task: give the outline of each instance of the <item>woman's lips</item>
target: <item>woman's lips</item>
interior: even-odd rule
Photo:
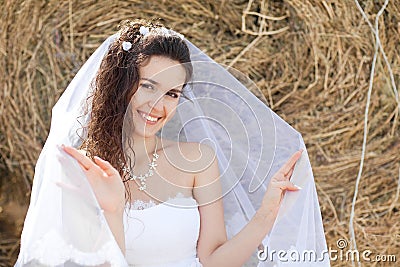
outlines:
[[[139,111],[138,112],[140,116],[144,121],[147,124],[152,125],[156,124],[161,117],[156,117],[146,113]]]

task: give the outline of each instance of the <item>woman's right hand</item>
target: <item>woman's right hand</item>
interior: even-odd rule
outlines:
[[[291,157],[279,170],[271,179],[268,186],[262,202],[259,211],[264,214],[271,214],[276,219],[281,202],[286,191],[297,191],[301,188],[293,184],[290,180],[293,173],[296,163],[300,158],[303,150],[299,150],[291,156]]]
[[[88,157],[77,150],[76,148],[62,145],[61,147],[64,151],[77,160],[85,174],[93,190],[99,204],[105,213],[114,213],[123,211],[125,203],[125,189],[121,177],[116,169],[108,162],[96,156],[94,157],[95,163]]]

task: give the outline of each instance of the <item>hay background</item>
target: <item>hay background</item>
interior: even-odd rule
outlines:
[[[105,37],[114,32],[119,21],[129,18],[146,17],[161,17],[172,28],[180,32],[218,62],[233,66],[253,79],[265,95],[271,108],[304,135],[314,172],[328,245],[334,249],[339,238],[349,239],[349,218],[361,153],[365,108],[374,48],[374,36],[352,0],[294,0],[214,1],[210,0],[176,1],[71,1],[0,0],[1,9],[0,36],[0,120],[0,266],[13,266],[19,247],[19,237],[28,201],[35,163],[49,130],[51,108],[79,68]],[[400,203],[397,197],[400,162],[399,113],[389,78],[388,69],[379,54],[370,105],[366,157],[355,210],[355,232],[359,250],[370,249],[375,252],[394,254],[400,262]],[[400,0],[391,0],[380,20],[380,38],[392,68],[397,86],[400,79]],[[384,1],[364,1],[360,2],[372,22]],[[271,35],[259,34],[260,31],[278,31]],[[344,266],[346,262],[332,262],[332,266]]]

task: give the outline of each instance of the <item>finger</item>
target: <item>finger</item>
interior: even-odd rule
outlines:
[[[108,176],[119,175],[118,171],[107,161],[104,160],[99,157],[95,156],[94,159],[96,163]]]
[[[292,155],[290,159],[284,164],[280,170],[280,172],[281,172],[286,176],[295,165],[298,160],[301,156],[302,152],[302,150],[300,150],[298,151]]]
[[[55,184],[59,187],[63,189],[66,189],[70,191],[77,192],[79,191],[79,188],[71,184],[68,184],[64,182],[58,181],[56,181]]]
[[[279,181],[281,182],[277,182],[276,185],[277,186],[283,191],[287,190],[288,191],[297,191],[301,189],[302,188],[298,186],[289,181]]]
[[[63,192],[67,192],[75,194],[84,199],[86,199],[89,197],[86,190],[85,190],[81,187],[76,186],[73,184],[67,183],[60,181],[55,181],[56,186],[60,187],[62,190],[66,190]]]
[[[71,156],[77,160],[80,165],[85,169],[83,170],[89,170],[94,164],[89,158],[81,153],[76,149],[74,147],[66,146],[62,145],[61,148]]]
[[[290,172],[286,174],[285,177],[286,180],[290,180],[294,170],[294,165],[293,168],[288,171]]]

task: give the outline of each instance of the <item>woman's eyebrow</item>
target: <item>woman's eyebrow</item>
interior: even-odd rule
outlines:
[[[153,84],[157,85],[160,83],[149,78],[143,78],[145,77],[139,79],[148,81]]]

